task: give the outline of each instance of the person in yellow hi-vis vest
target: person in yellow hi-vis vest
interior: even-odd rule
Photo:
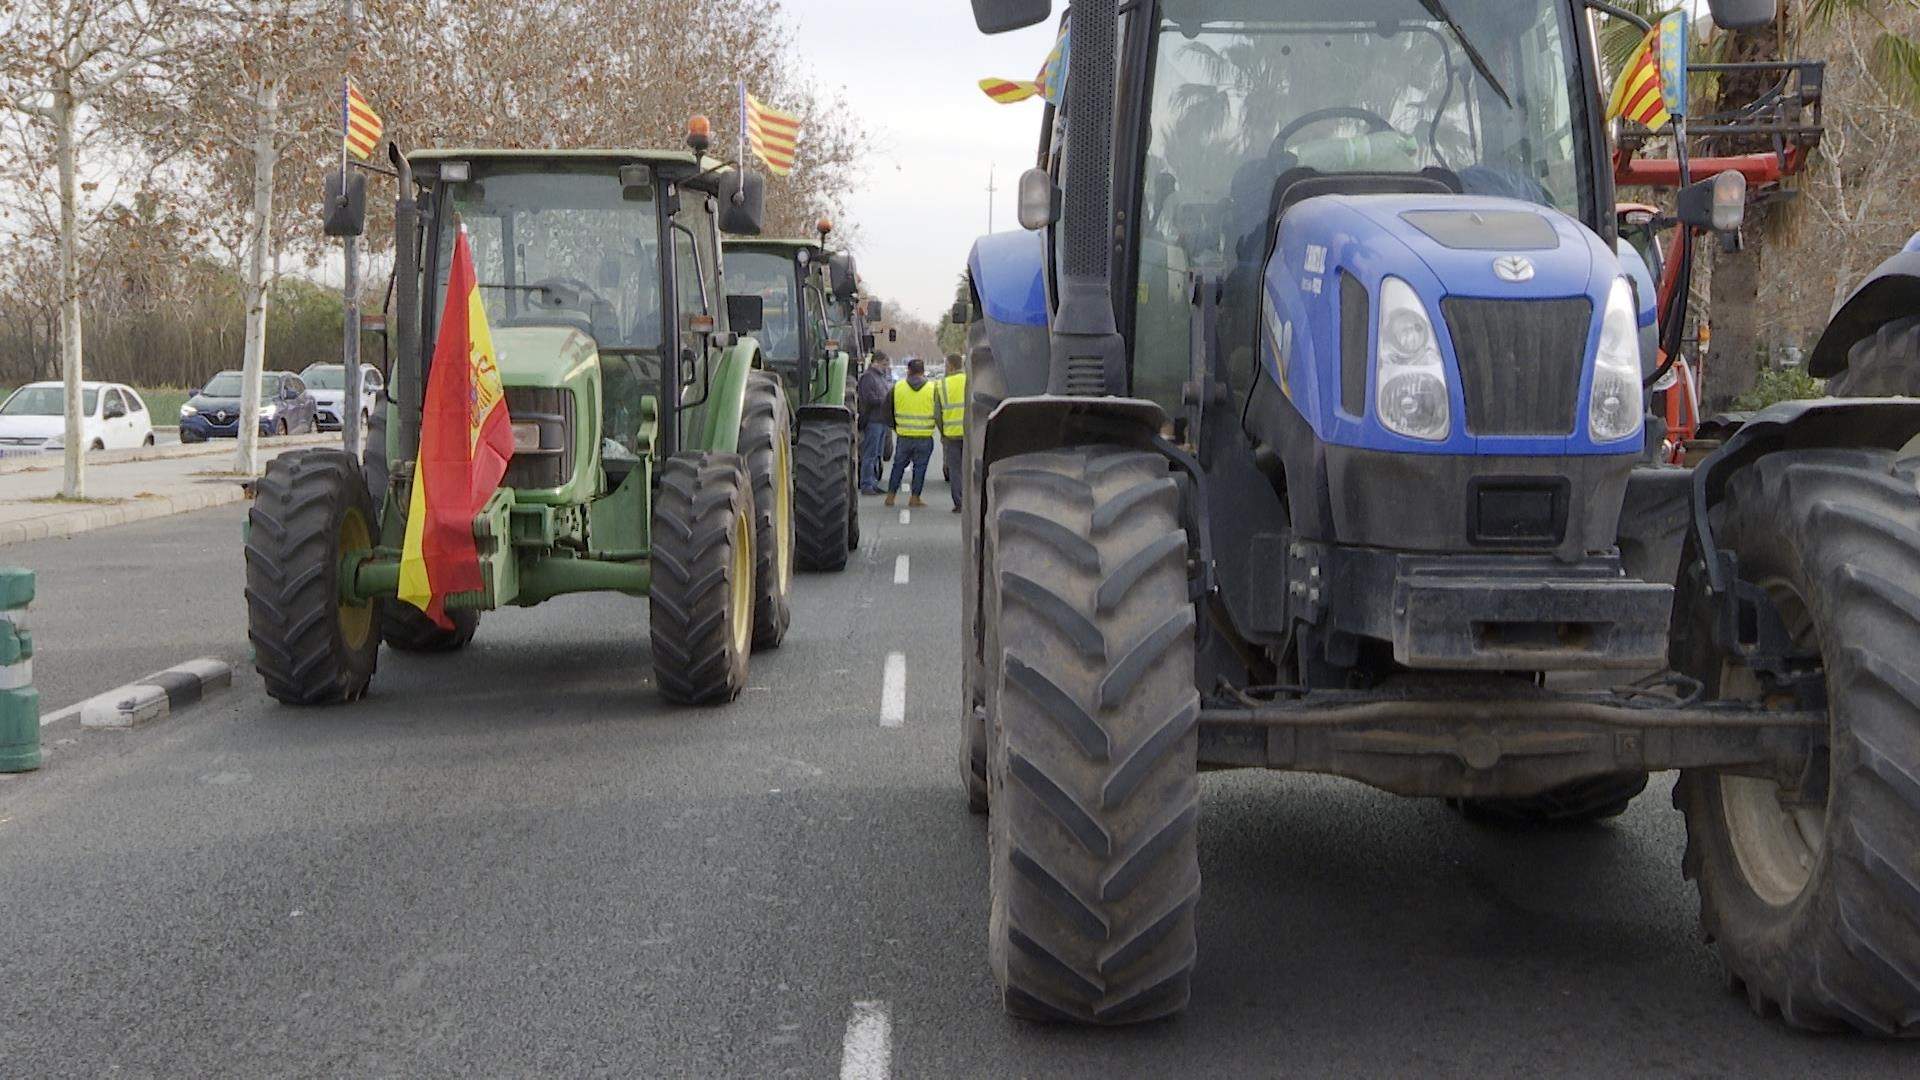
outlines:
[[[962,510],[964,476],[966,465],[964,450],[966,395],[966,378],[962,358],[956,354],[947,354],[945,375],[934,384],[944,474],[949,484],[954,514]]]
[[[910,507],[919,508],[925,505],[922,497],[933,448],[936,425],[936,406],[933,385],[926,379],[924,363],[918,357],[908,360],[906,379],[895,385],[888,400],[888,414],[898,439],[884,505],[893,506],[907,468],[911,465],[913,472]]]

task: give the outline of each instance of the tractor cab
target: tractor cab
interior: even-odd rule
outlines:
[[[766,367],[779,373],[796,401],[838,403],[854,357],[862,355],[851,255],[829,253],[823,245],[828,231],[823,229],[820,240],[729,239],[725,245],[725,279],[730,305],[750,307],[757,298],[760,314],[758,326],[742,331],[758,342]]]

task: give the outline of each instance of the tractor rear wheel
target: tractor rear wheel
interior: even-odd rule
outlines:
[[[653,663],[660,692],[672,702],[697,705],[726,703],[738,695],[746,681],[754,625],[755,579],[753,500],[745,462],[738,454],[693,452],[675,455],[662,463],[654,517],[649,615]]]
[[[373,510],[356,459],[341,450],[317,449],[282,455],[268,462],[249,513],[246,547],[245,599],[256,668],[272,698],[289,705],[322,705],[356,700],[364,695],[377,664],[382,599],[352,605],[341,600],[339,574],[345,554],[374,547],[376,532]]]
[[[1757,1013],[1777,1012],[1791,1026],[1813,1029],[1851,1028],[1887,1035],[1920,1036],[1920,680],[1912,660],[1920,654],[1920,590],[1913,577],[1920,560],[1920,464],[1883,451],[1824,449],[1775,452],[1735,473],[1713,518],[1718,543],[1736,556],[1742,577],[1765,590],[1796,645],[1818,652],[1824,668],[1829,728],[1798,777],[1784,785],[1761,777],[1683,770],[1673,795],[1689,831],[1683,869],[1699,888],[1702,924],[1729,974]],[[1708,700],[1758,700],[1766,693],[1758,677],[1715,645],[1711,631],[1713,610],[1699,559],[1691,554],[1674,612],[1674,667],[1700,680]]]
[[[1622,774],[1596,777],[1565,784],[1533,796],[1509,798],[1458,799],[1448,801],[1466,817],[1492,824],[1523,826],[1571,826],[1611,819],[1625,812],[1632,800],[1644,790],[1648,782],[1647,774]]]
[[[848,422],[840,417],[801,421],[795,453],[796,548],[798,568],[808,571],[843,571],[848,561],[851,548],[848,533],[855,519],[849,508],[848,470],[853,458],[852,430]]]
[[[752,487],[755,536],[755,593],[753,649],[778,648],[791,622],[790,597],[795,558],[794,482],[790,416],[784,389],[777,375],[760,370],[749,373],[738,445],[746,463]]]
[[[1167,1016],[1185,1008],[1196,951],[1194,913],[1199,894],[1197,744],[1198,694],[1193,683],[1195,612],[1189,600],[1178,491],[1162,457],[1115,446],[1016,455],[994,464],[988,497],[989,606],[998,647],[989,658],[995,728],[990,743],[990,956],[1005,1010],[1023,1018],[1117,1025]]]
[[[1828,382],[1827,390],[1830,395],[1839,397],[1920,396],[1920,314],[1890,321],[1881,327],[1875,334],[1856,343],[1850,350],[1847,367]]]

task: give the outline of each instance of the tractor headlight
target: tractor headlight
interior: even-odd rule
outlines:
[[[1413,288],[1399,278],[1383,277],[1380,291],[1379,345],[1376,369],[1376,414],[1389,431],[1417,439],[1436,441],[1447,439],[1451,429],[1449,395],[1444,366],[1431,321]]]
[[[1614,442],[1636,436],[1641,431],[1643,412],[1640,343],[1632,293],[1628,280],[1624,277],[1616,280],[1608,300],[1602,322],[1589,407],[1589,431],[1594,442]]]

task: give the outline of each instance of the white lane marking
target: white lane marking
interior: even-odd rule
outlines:
[[[900,524],[905,525],[910,524],[911,516],[910,510],[903,509],[900,513]]]
[[[888,1004],[883,1001],[855,1001],[846,1029],[840,1075],[841,1080],[885,1080],[891,1075],[891,1028]]]
[[[885,664],[883,682],[881,726],[886,727],[898,727],[903,723],[905,714],[906,659],[903,652],[893,652],[888,655]]]
[[[899,554],[896,559],[894,573],[894,583],[898,585],[908,584],[910,579],[910,569],[909,556],[905,554]]]

